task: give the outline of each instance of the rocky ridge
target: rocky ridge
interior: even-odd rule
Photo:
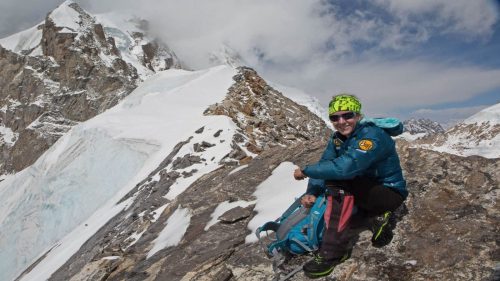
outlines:
[[[133,33],[127,45],[123,43],[123,31],[119,37],[116,28],[106,28],[93,17],[71,1],[66,1],[55,10],[48,14],[44,22],[36,27],[4,39],[0,41],[0,174],[16,172],[30,165],[62,135],[77,123],[87,120],[109,108],[131,92],[145,76],[143,68],[148,68],[152,72],[181,66],[175,56],[164,44],[152,39],[148,39],[145,33],[137,32]],[[136,53],[135,62],[130,59],[130,52]]]
[[[225,115],[230,117],[239,127],[243,129],[250,140],[246,147],[251,151],[257,153],[269,147],[278,145],[287,146],[297,142],[305,141],[319,137],[324,136],[326,130],[324,122],[320,118],[313,114],[304,106],[298,104],[283,96],[282,94],[271,87],[252,69],[245,67],[240,67],[240,73],[234,78],[236,83],[230,88],[225,100],[208,108],[205,114],[218,115]]]
[[[324,148],[328,129],[314,116],[307,116],[309,131],[296,130],[295,118],[286,118],[283,127],[278,122],[263,118],[265,126],[255,122],[254,116],[266,117],[269,110],[294,111],[291,117],[308,113],[272,89],[251,69],[241,68],[224,101],[208,108],[206,114],[225,114],[233,119],[239,129],[230,137],[226,131],[203,127],[193,133],[192,137],[179,143],[158,167],[122,200],[133,199],[133,203],[109,222],[81,247],[79,251],[52,276],[50,280],[275,280],[277,276],[258,244],[245,244],[245,237],[250,233],[246,226],[255,214],[253,193],[258,185],[266,179],[281,162],[288,161],[300,165],[318,160]],[[398,148],[410,193],[406,205],[400,212],[395,238],[390,245],[379,249],[371,246],[369,230],[359,229],[359,239],[350,259],[336,268],[330,280],[496,280],[500,258],[498,250],[500,209],[497,202],[499,173],[498,160],[479,157],[463,157],[410,147],[407,142],[399,140]],[[231,150],[219,161],[220,167],[197,178],[186,190],[175,197],[168,196],[178,179],[189,179],[195,171],[207,163],[204,153],[228,140],[232,141]],[[180,212],[190,213],[189,225],[179,244],[151,252],[154,244],[168,220]],[[223,202],[240,203],[219,217],[219,223],[207,225],[215,208]],[[298,257],[288,261],[282,270],[288,270],[304,261],[306,257]],[[289,280],[308,280],[301,272]],[[255,110],[245,111],[247,103],[256,104]],[[294,138],[286,137],[294,131]]]
[[[297,162],[300,158],[309,159],[302,144],[307,140],[311,142],[326,138],[328,130],[323,121],[303,107],[286,98],[269,86],[251,68],[240,68],[234,83],[223,102],[210,106],[205,113],[209,115],[225,115],[232,118],[239,129],[231,136],[227,136],[227,130],[202,127],[194,132],[192,137],[179,143],[158,168],[151,172],[150,176],[137,185],[123,200],[133,199],[133,203],[98,232],[60,269],[53,275],[52,280],[155,280],[171,280],[194,275],[190,267],[202,264],[210,267],[211,261],[223,265],[232,255],[235,246],[243,246],[248,231],[246,225],[253,214],[253,192],[256,186],[268,177],[274,168],[283,161],[281,152],[274,156],[273,152],[286,150],[290,161]],[[183,239],[179,245],[150,254],[152,243],[158,237],[166,222],[178,210],[189,210],[191,222]],[[230,140],[230,150],[219,160],[219,168],[198,178],[182,193],[176,196],[170,195],[179,180],[188,179],[211,160],[204,154]],[[221,203],[226,202],[241,202],[240,206],[222,215],[222,223],[205,229],[213,210]],[[234,274],[224,268],[221,272],[212,273],[216,275]],[[302,152],[293,153],[285,147],[298,147]],[[180,260],[186,267],[178,268]],[[262,160],[262,155],[268,155],[269,159]],[[237,172],[236,167],[247,168]],[[311,128],[301,132],[298,128]],[[243,267],[247,274],[254,274]],[[259,116],[263,120],[257,123]],[[279,114],[280,110],[288,113]]]

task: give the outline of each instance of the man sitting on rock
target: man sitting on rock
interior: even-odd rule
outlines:
[[[336,131],[329,142],[319,162],[307,165],[302,169],[295,169],[294,176],[297,181],[310,177],[307,193],[302,197],[302,204],[307,207],[311,206],[319,194],[325,190],[328,197],[328,205],[325,215],[325,231],[319,251],[315,258],[303,266],[304,274],[311,278],[317,278],[329,275],[336,265],[348,259],[352,247],[351,242],[357,233],[350,231],[353,219],[372,222],[372,244],[377,247],[381,247],[391,242],[393,235],[393,213],[403,202],[408,194],[399,159],[395,146],[395,142],[387,132],[372,122],[362,122],[361,104],[356,96],[345,94],[341,94],[333,97],[329,105],[329,117]]]

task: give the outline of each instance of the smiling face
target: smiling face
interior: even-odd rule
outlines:
[[[354,113],[351,111],[339,111],[329,116],[331,121],[332,119],[332,123],[335,129],[342,135],[346,137],[350,136],[354,130],[358,121],[363,117],[361,116],[363,115]],[[352,115],[352,118],[348,118],[351,117]]]

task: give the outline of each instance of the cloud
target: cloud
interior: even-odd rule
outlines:
[[[222,0],[204,1],[144,0],[138,3],[131,1],[124,5],[152,21],[152,27],[162,35],[181,59],[194,68],[202,68],[209,65],[208,54],[225,44],[240,54],[243,59],[267,78],[282,84],[298,87],[315,96],[325,105],[333,94],[343,91],[355,93],[365,102],[367,113],[375,115],[391,114],[404,108],[427,107],[432,105],[466,100],[484,92],[500,87],[500,70],[483,68],[469,64],[457,66],[428,55],[424,57],[406,57],[407,51],[417,49],[430,39],[450,34],[461,35],[453,40],[489,39],[498,20],[498,9],[491,1],[447,0],[379,0],[368,3],[353,0],[346,4],[341,1],[265,0],[244,1],[240,0]],[[108,2],[101,0],[87,0],[97,8],[105,9]],[[398,54],[399,60],[388,59],[386,53]]]
[[[454,67],[429,61],[393,61],[366,60],[362,61],[332,64],[319,61],[315,61],[292,72],[283,72],[279,69],[270,71],[269,76],[278,77],[288,85],[305,86],[318,97],[325,106],[333,94],[346,91],[358,95],[366,106],[367,113],[378,115],[382,115],[398,111],[404,108],[421,107],[467,100],[479,94],[493,89],[500,88],[500,70],[483,69],[473,66]]]
[[[478,1],[458,0],[454,1],[440,0],[407,1],[401,0],[378,0],[367,7],[348,10],[344,8],[341,1],[304,0],[255,0],[251,1],[237,0],[214,0],[210,1],[190,0],[179,1],[173,0],[165,0],[121,1],[118,8],[115,1],[105,0],[84,0],[83,3],[95,10],[112,10],[127,8],[144,17],[152,20],[152,25],[182,56],[185,52],[185,60],[195,68],[205,67],[209,63],[206,55],[224,43],[237,51],[251,63],[264,62],[279,64],[284,61],[302,62],[316,56],[336,60],[349,56],[358,55],[360,51],[365,53],[412,48],[434,36],[454,31],[472,37],[490,35],[499,15],[493,4],[487,1]],[[352,1],[349,5],[355,6],[356,1]]]
[[[487,37],[493,33],[494,26],[498,19],[498,5],[492,0],[473,1],[465,0],[455,0],[451,1],[445,0],[421,0],[417,1],[409,0],[374,0],[380,7],[388,10],[394,18],[403,23],[408,25],[417,24],[429,29],[433,29],[439,33],[452,33],[464,35],[472,38]],[[424,16],[428,19],[422,20]]]
[[[47,13],[64,1],[62,0],[46,0],[42,1],[36,0],[25,0],[21,1],[15,0],[0,0],[0,11],[2,11],[0,18],[0,38],[3,38],[14,33],[21,31],[37,24],[43,21]]]

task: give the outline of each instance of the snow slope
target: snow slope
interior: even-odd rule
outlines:
[[[0,45],[5,48],[17,53],[19,53],[24,50],[30,50],[35,48],[39,45],[42,38],[42,30],[38,29],[38,25],[10,36],[2,39],[0,39]]]
[[[211,104],[222,101],[237,71],[229,67],[221,66],[201,71],[191,72],[180,70],[170,70],[157,74],[146,81],[117,106],[96,117],[73,128],[55,144],[30,167],[0,182],[0,197],[4,203],[0,206],[0,280],[11,280],[36,259],[63,239],[33,271],[22,280],[42,280],[49,277],[79,246],[108,220],[126,206],[126,202],[119,206],[115,205],[124,195],[157,166],[179,141],[187,139],[198,128],[215,123],[227,128],[233,122],[225,116],[203,116],[203,111]]]
[[[258,241],[254,231],[268,221],[274,220],[281,216],[284,211],[300,196],[305,193],[307,186],[307,180],[296,181],[292,175],[297,166],[290,162],[283,162],[273,171],[272,175],[259,185],[253,195],[257,197],[256,204],[254,209],[257,213],[248,224],[248,228],[252,231],[246,238],[247,243]]]
[[[446,131],[444,141],[437,141],[437,143],[421,145],[420,147],[437,151],[449,153],[464,156],[478,155],[488,158],[500,158],[500,103],[483,110],[470,117]]]
[[[493,125],[500,124],[500,103],[497,104],[492,106],[484,109],[463,121],[464,125],[465,124],[489,123],[491,125]]]
[[[275,83],[270,83],[271,86],[282,93],[282,94],[295,102],[308,108],[309,112],[310,111],[323,120],[327,125],[329,127],[333,130],[333,126],[328,118],[328,114],[325,107],[321,106],[317,99],[296,88],[286,86]]]

